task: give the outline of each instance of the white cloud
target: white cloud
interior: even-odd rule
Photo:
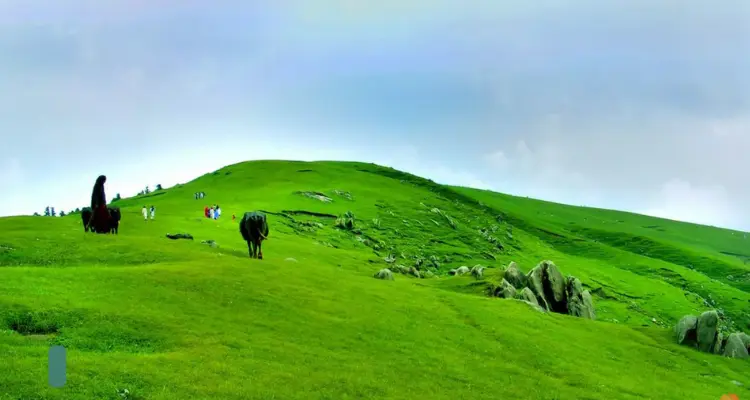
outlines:
[[[698,187],[693,185],[689,182],[681,179],[672,179],[662,185],[661,189],[650,202],[650,207],[640,212],[647,215],[702,224],[713,225],[742,229],[743,225],[738,219],[732,207],[732,202],[727,191],[723,186],[717,185]]]

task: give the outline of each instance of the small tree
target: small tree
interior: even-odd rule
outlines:
[[[74,212],[75,213],[80,213],[81,212],[80,208],[76,208]]]
[[[144,194],[149,194],[151,192],[148,186],[147,185],[144,191]]]
[[[64,211],[61,211],[59,215],[61,217],[63,217],[67,215]]]
[[[50,208],[48,205],[45,209],[44,214],[44,216],[50,216]]]
[[[111,202],[113,203],[117,201],[121,200],[121,197],[120,193],[117,193],[114,198],[113,198]]]
[[[50,214],[53,218],[54,216],[55,218],[56,214],[54,207],[51,207],[50,210]]]
[[[38,212],[34,212],[33,215],[34,216],[41,216]]]
[[[155,190],[161,190],[163,189],[161,184],[157,184]]]

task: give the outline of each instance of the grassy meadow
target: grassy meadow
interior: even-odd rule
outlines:
[[[750,397],[750,361],[705,354],[674,343],[671,328],[682,315],[718,308],[725,317],[725,329],[750,332],[750,244],[744,233],[614,211],[569,206],[466,188],[444,186],[400,171],[365,163],[258,161],[227,166],[185,184],[116,202],[123,214],[119,235],[84,234],[80,216],[0,218],[0,399],[360,399],[718,399],[727,392]],[[486,289],[499,281],[504,267],[514,260],[525,273],[542,260],[553,260],[564,274],[577,276],[595,297],[597,321],[537,311],[521,302],[488,297]],[[265,210],[270,224],[269,240],[263,243],[264,260],[249,259],[237,223],[245,211]],[[47,384],[47,350],[58,343],[68,350],[68,374],[66,387],[54,388]],[[417,266],[435,276],[421,279],[397,273],[393,281],[373,279],[374,272],[391,265]],[[484,279],[446,274],[449,269],[480,264],[487,267]],[[223,209],[219,221],[203,218],[203,208],[216,203]],[[350,211],[355,218],[354,230],[337,228],[337,218]],[[144,221],[140,213],[142,205],[156,206],[156,220]],[[195,240],[169,240],[166,233],[190,233]],[[198,190],[207,193],[205,199],[193,199]],[[215,240],[216,248],[201,242]]]

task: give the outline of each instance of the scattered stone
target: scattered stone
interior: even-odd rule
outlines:
[[[696,331],[698,350],[705,352],[711,352],[714,348],[718,335],[718,324],[719,320],[718,313],[714,310],[708,311],[701,314],[698,320]]]
[[[394,266],[393,265],[393,270],[396,272],[403,274],[407,273],[408,272],[408,268],[406,266],[399,264]]]
[[[448,271],[448,274],[452,276],[456,275],[457,273],[457,269],[452,269]]]
[[[503,279],[500,285],[494,289],[494,296],[508,299],[512,299],[516,297],[516,290],[507,280]]]
[[[421,278],[422,276],[419,270],[415,267],[410,267],[407,273],[417,278]]]
[[[285,261],[290,262],[296,262],[294,263],[299,262],[294,258],[289,257],[291,258],[286,258]]]
[[[482,279],[483,275],[484,267],[480,265],[475,265],[471,270],[470,272],[473,277],[477,279]]]
[[[218,247],[218,244],[213,240],[205,240],[201,242],[201,244],[205,244],[210,246],[210,247],[214,248]]]
[[[300,192],[295,192],[295,193],[300,195],[327,203],[332,201],[332,199],[324,194],[323,193],[306,191],[298,191]]]
[[[469,268],[465,266],[462,266],[455,270],[455,275],[463,275],[471,272]]]
[[[345,198],[348,200],[353,200],[352,194],[346,191],[338,190],[333,190],[333,191],[335,194]]]
[[[428,270],[422,274],[422,277],[426,279],[429,278],[433,278],[435,275],[432,271]]]
[[[193,239],[192,235],[184,233],[171,234],[169,233],[165,235],[167,238],[175,240],[180,239],[184,239],[193,240]]]
[[[733,333],[728,336],[725,344],[723,354],[724,356],[732,358],[749,358],[748,350],[745,344],[741,333]]]
[[[347,212],[337,218],[335,222],[335,226],[341,229],[350,230],[355,230],[355,220],[356,220],[354,215],[351,211],[347,211]]]
[[[378,279],[387,280],[394,280],[393,274],[389,269],[385,268],[386,269],[382,269],[375,274],[374,277]]]
[[[526,283],[525,276],[521,272],[515,262],[511,262],[506,269],[503,275],[504,278],[516,288],[519,289],[524,287]]]

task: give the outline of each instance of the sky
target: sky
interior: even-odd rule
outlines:
[[[675,219],[750,231],[750,2],[743,0],[696,1],[492,0],[281,0],[277,1],[111,0],[0,0],[0,215],[32,214],[49,205],[65,211],[88,204],[95,177],[105,173],[107,196],[130,196],[147,186],[180,184],[226,165],[251,159],[348,160],[376,162],[443,182],[566,203],[624,210]]]

